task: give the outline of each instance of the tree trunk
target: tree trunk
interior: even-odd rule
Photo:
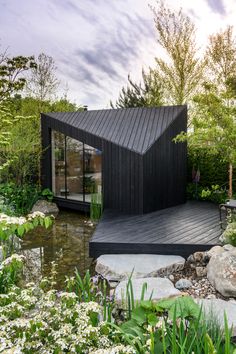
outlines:
[[[233,171],[233,167],[231,163],[229,163],[229,189],[228,194],[229,198],[232,198],[233,191],[232,190],[232,181]]]

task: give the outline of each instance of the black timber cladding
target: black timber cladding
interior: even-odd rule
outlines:
[[[93,111],[62,113],[52,113],[42,114],[41,120],[42,124],[42,141],[45,152],[42,162],[42,182],[45,187],[51,187],[51,162],[50,139],[51,129],[57,130],[73,138],[81,141],[102,151],[102,166],[104,207],[124,211],[128,213],[140,214],[185,202],[186,166],[186,143],[176,144],[172,141],[175,136],[182,131],[186,131],[187,108],[183,106],[174,106],[172,107],[140,108],[112,109]],[[167,202],[163,203],[163,190],[168,195]],[[180,190],[176,195],[175,181],[179,181],[176,185]],[[178,161],[173,159],[173,154],[178,157]],[[176,177],[174,182],[171,173]],[[169,180],[169,186],[165,184]]]

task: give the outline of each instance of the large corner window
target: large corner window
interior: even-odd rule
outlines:
[[[102,176],[101,172],[102,170],[101,151],[56,131],[52,131],[52,188],[55,196],[57,197],[84,202],[91,203],[91,197],[93,194],[102,192]]]

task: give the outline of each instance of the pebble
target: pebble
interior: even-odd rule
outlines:
[[[169,276],[169,281],[170,279],[173,283],[174,282],[174,278],[175,279],[173,275],[171,273]]]
[[[187,279],[182,278],[180,279],[175,283],[175,287],[180,290],[185,289],[187,289],[191,287],[192,286],[192,282],[191,281]]]

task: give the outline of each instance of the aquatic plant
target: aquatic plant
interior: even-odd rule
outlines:
[[[92,221],[98,221],[100,218],[102,214],[103,208],[103,203],[102,194],[100,193],[93,193],[95,194],[91,194],[90,214],[90,217]]]

